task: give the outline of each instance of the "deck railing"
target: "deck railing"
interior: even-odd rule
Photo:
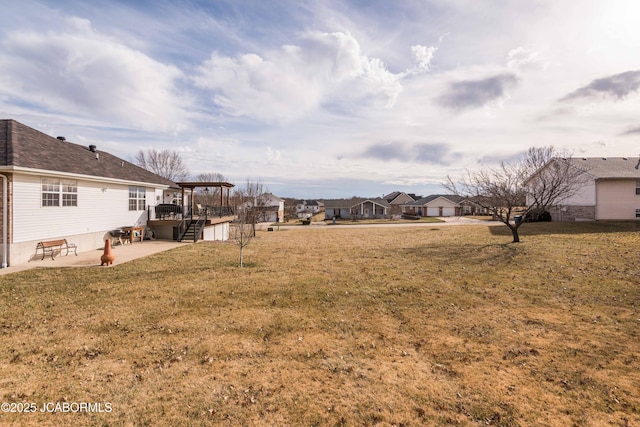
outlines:
[[[234,216],[234,210],[232,206],[206,206],[199,209],[195,209],[192,215],[191,208],[170,204],[159,204],[153,207],[149,206],[149,219],[162,220],[178,220],[191,219],[192,216],[204,215],[210,218],[213,217],[219,217]]]
[[[183,210],[182,206],[171,204],[159,204],[155,206],[154,205],[153,210],[149,206],[149,218],[159,220],[170,220],[181,219],[182,217]]]
[[[204,209],[209,217],[221,217],[230,216],[234,215],[233,208],[234,207],[228,206],[206,206]]]

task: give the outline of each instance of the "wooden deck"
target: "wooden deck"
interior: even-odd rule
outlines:
[[[170,218],[168,219],[154,219],[148,220],[147,224],[149,227],[160,226],[164,227],[169,226],[173,227],[178,225],[181,221],[181,219]],[[207,221],[205,226],[209,225],[213,225],[226,222],[230,222],[234,221],[237,217],[235,214],[230,216],[214,217],[208,217]],[[193,219],[197,219],[199,217],[194,215]]]

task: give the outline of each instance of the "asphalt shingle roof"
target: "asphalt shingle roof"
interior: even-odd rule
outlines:
[[[325,208],[352,208],[366,201],[370,201],[384,207],[390,207],[390,203],[380,197],[372,198],[365,198],[355,197],[350,199],[325,199],[324,204]]]
[[[60,140],[45,134],[11,119],[0,120],[0,166],[10,166],[60,172],[138,182],[163,185],[178,188],[177,184],[136,165],[101,150],[91,151],[89,147]]]
[[[633,178],[640,179],[640,160],[636,157],[595,157],[579,158],[570,158],[571,164],[586,171],[597,179],[612,178]],[[635,169],[637,165],[639,169]]]
[[[426,197],[420,199],[413,202],[407,203],[406,206],[421,206],[426,204],[440,197],[445,198],[455,203],[459,203],[466,198],[456,195],[446,195],[438,194],[436,195],[430,195]]]

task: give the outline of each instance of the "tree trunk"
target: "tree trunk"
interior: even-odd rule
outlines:
[[[518,227],[517,226],[515,227],[510,227],[512,232],[513,239],[512,243],[516,243],[520,242],[518,231]]]
[[[243,268],[243,247],[244,246],[240,245],[240,254],[239,267],[242,268]]]

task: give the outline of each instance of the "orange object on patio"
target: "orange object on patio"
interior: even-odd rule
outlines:
[[[121,229],[126,235],[128,232],[129,238],[129,242],[132,243],[134,242],[134,239],[138,239],[142,243],[144,239],[144,227],[122,227]]]
[[[110,239],[105,239],[104,252],[102,256],[101,257],[101,266],[105,265],[106,264],[107,266],[112,265],[115,258],[115,256],[111,250]]]

